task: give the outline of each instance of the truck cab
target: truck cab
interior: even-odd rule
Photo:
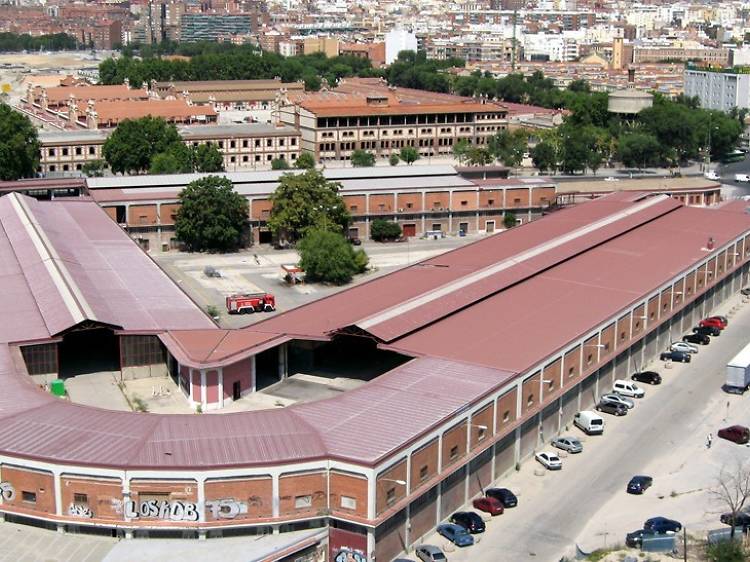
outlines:
[[[275,310],[275,298],[272,294],[260,292],[261,293],[243,294],[231,295],[226,297],[226,304],[227,312],[231,314],[244,314],[258,312],[270,312]]]

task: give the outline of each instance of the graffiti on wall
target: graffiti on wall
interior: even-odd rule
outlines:
[[[199,503],[176,500],[171,501],[163,500],[150,500],[142,502],[131,500],[114,500],[114,508],[116,512],[130,519],[147,518],[175,521],[198,521],[201,506],[216,519],[233,519],[240,515],[248,512],[248,506],[246,502],[242,502],[231,499],[219,499]]]
[[[367,555],[359,551],[353,551],[344,547],[343,549],[339,550],[334,559],[334,562],[367,562]]]
[[[7,482],[0,482],[0,498],[4,501],[13,501],[16,495],[14,488],[11,483]]]
[[[71,516],[85,518],[93,518],[94,514],[88,506],[79,504],[71,504],[68,509],[68,514]]]

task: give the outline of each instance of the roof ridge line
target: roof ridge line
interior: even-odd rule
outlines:
[[[35,222],[35,218],[26,201],[19,194],[13,193],[10,196],[11,205],[39,256],[52,281],[68,311],[76,324],[88,319],[98,321],[96,316],[67,269],[48,238],[39,225]]]
[[[429,303],[514,266],[522,264],[526,261],[613,223],[629,217],[664,201],[669,196],[663,195],[645,198],[642,202],[635,203],[626,209],[607,215],[596,221],[577,228],[558,236],[554,240],[549,240],[469,274],[465,275],[411,299],[353,323],[358,327],[365,330]]]

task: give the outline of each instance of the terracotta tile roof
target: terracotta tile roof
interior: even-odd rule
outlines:
[[[92,86],[54,87],[46,88],[47,98],[49,103],[58,103],[66,101],[73,97],[79,100],[85,101],[90,100],[109,100],[148,99],[148,92],[144,89],[131,89],[124,85],[90,85]]]
[[[179,100],[118,101],[102,101],[95,103],[94,108],[97,113],[99,122],[119,122],[125,119],[135,119],[147,116],[162,117],[169,119],[187,118],[199,116],[217,116],[217,112],[208,106],[190,106],[185,101]]]

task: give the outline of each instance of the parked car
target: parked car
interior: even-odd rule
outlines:
[[[653,484],[653,478],[649,476],[637,475],[632,477],[627,486],[627,493],[634,494],[641,494]]]
[[[452,515],[450,519],[451,523],[461,526],[471,534],[481,533],[485,531],[485,524],[481,516],[474,512],[469,511],[467,512],[457,512]]]
[[[709,320],[716,320],[722,323],[724,327],[728,326],[728,318],[725,316],[719,315],[715,315],[707,318]]]
[[[678,532],[683,528],[680,522],[659,516],[651,518],[645,521],[643,527],[645,529],[652,530],[658,533],[674,533]]]
[[[710,170],[706,172],[705,171],[704,176],[705,178],[711,180],[717,181],[721,179],[721,177],[717,172],[716,170]]]
[[[627,414],[628,410],[625,406],[618,404],[607,402],[600,401],[596,406],[596,410],[602,412],[610,414],[617,416],[623,416]]]
[[[545,451],[543,451],[536,454],[535,457],[536,460],[549,470],[561,470],[562,466],[562,462],[558,456],[554,453]]]
[[[750,526],[750,514],[744,512],[740,512],[734,513],[729,512],[721,515],[720,517],[720,521],[725,524],[737,527],[746,527]]]
[[[680,351],[668,351],[660,354],[660,360],[665,361],[671,361],[687,363],[691,362],[691,354]]]
[[[509,508],[516,507],[518,503],[516,495],[510,490],[506,488],[491,488],[484,491],[487,498],[494,498],[498,500],[502,503],[504,508]]]
[[[457,546],[461,547],[473,545],[474,543],[474,539],[465,528],[455,524],[449,523],[438,525],[436,532]]]
[[[706,335],[715,337],[721,335],[721,328],[714,326],[697,326],[693,328],[693,333]]]
[[[650,529],[640,529],[627,534],[625,541],[627,547],[634,548],[639,548],[642,544],[644,538],[648,538],[653,537],[659,534]]]
[[[645,391],[634,382],[618,379],[613,382],[613,391],[618,394],[634,398],[641,398],[645,395]]]
[[[572,454],[578,453],[582,452],[583,448],[581,442],[574,437],[560,436],[553,439],[551,443],[554,447],[565,451]]]
[[[661,384],[662,380],[661,375],[658,373],[653,371],[635,372],[631,377],[631,379],[636,381],[645,383],[655,385]]]
[[[740,293],[744,296],[750,296],[750,287],[746,287],[742,289],[741,289]]]
[[[698,353],[698,349],[697,346],[682,341],[680,342],[673,342],[670,346],[669,351],[678,351],[688,353]]]
[[[719,430],[717,433],[719,437],[738,444],[747,444],[750,439],[750,429],[744,426],[738,425],[734,425]]]
[[[447,560],[445,555],[439,547],[432,545],[420,545],[415,550],[415,555],[423,562],[443,562]]]
[[[738,173],[734,175],[734,180],[737,182],[750,182],[750,175]]]
[[[494,497],[481,497],[473,500],[472,504],[475,509],[489,514],[493,516],[499,515],[504,512],[504,505],[500,500]]]
[[[717,317],[711,317],[704,319],[699,322],[699,326],[713,326],[718,328],[722,330],[726,327],[727,324]]]
[[[683,341],[690,344],[694,344],[707,345],[710,343],[710,336],[703,334],[694,333],[692,334],[688,334],[682,337]]]
[[[608,402],[616,404],[620,404],[624,406],[629,409],[633,408],[635,404],[633,400],[631,399],[616,393],[608,393],[601,396],[600,399],[601,401]]]
[[[604,422],[603,418],[594,412],[590,411],[582,411],[574,414],[574,424],[582,430],[588,435],[598,434],[602,434],[604,429]]]

